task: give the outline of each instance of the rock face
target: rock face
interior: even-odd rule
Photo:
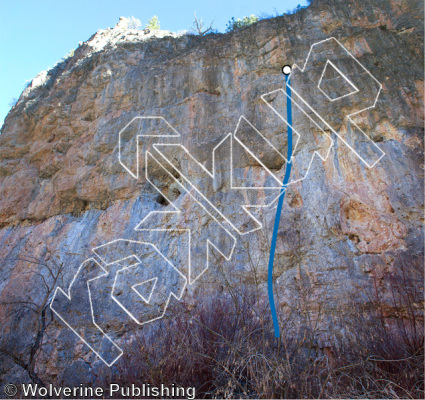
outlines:
[[[325,316],[320,322],[324,333],[331,328],[332,317],[349,298],[361,303],[367,301],[364,294],[374,281],[407,265],[413,271],[423,264],[423,136],[424,132],[423,3],[418,0],[363,1],[318,0],[296,14],[265,20],[242,30],[202,37],[155,31],[126,30],[119,24],[113,29],[99,31],[75,50],[74,55],[49,71],[37,75],[5,119],[0,138],[0,256],[2,260],[0,294],[3,301],[22,294],[39,305],[44,294],[37,273],[48,275],[39,262],[64,264],[64,276],[59,285],[66,290],[83,261],[94,256],[92,249],[119,238],[140,241],[144,233],[133,230],[152,211],[173,211],[165,196],[181,210],[180,216],[165,217],[151,226],[184,229],[198,223],[197,236],[206,230],[214,241],[223,241],[223,232],[214,228],[212,219],[179,184],[186,175],[213,196],[217,191],[189,161],[182,162],[177,151],[171,151],[168,159],[175,159],[181,173],[174,180],[158,167],[153,173],[154,182],[166,196],[159,195],[143,173],[135,180],[119,162],[119,132],[137,116],[161,116],[181,134],[178,140],[205,168],[212,168],[212,151],[230,132],[234,132],[241,114],[283,154],[287,154],[286,129],[260,96],[285,86],[281,69],[284,64],[303,65],[312,44],[335,36],[383,86],[375,107],[358,115],[356,121],[386,155],[370,169],[334,134],[328,132],[333,145],[326,160],[315,157],[306,178],[290,185],[285,196],[277,243],[274,273],[278,313],[285,313],[297,300],[290,288],[293,281],[304,275],[315,288],[312,308]],[[273,205],[261,213],[262,229],[235,237],[235,248],[229,261],[215,252],[207,271],[183,294],[188,299],[225,295],[227,280],[238,287],[258,285],[263,301],[267,302],[267,267],[271,235],[276,209]],[[61,382],[79,382],[78,372],[92,383],[104,367],[97,357],[62,323],[49,326],[49,358],[39,360],[39,375]],[[123,349],[134,327],[129,316],[110,299],[111,282],[107,280],[96,283],[97,319]],[[308,143],[323,141],[301,113],[294,113],[294,127],[300,134],[293,177],[301,176],[312,154]],[[155,244],[187,278],[187,235],[155,236]],[[259,163],[239,148],[238,178],[249,186],[260,186],[267,180]],[[2,332],[16,354],[26,354],[33,335],[32,320],[28,314],[13,332]],[[264,164],[281,178],[285,172],[284,160],[267,152],[262,155]],[[19,368],[5,368],[3,379],[20,375]],[[140,140],[140,155],[157,142]],[[169,133],[159,124],[151,126],[151,132]],[[243,212],[235,208],[228,213],[237,220]],[[27,275],[29,258],[38,262]],[[224,197],[216,202],[229,204],[237,200]],[[332,118],[332,107],[321,111]],[[146,258],[155,257],[146,249]]]

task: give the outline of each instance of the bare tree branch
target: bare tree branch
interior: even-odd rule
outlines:
[[[213,30],[213,28],[212,26],[214,22],[214,20],[212,21],[208,27],[208,28],[205,29],[204,23],[202,19],[198,19],[195,11],[194,16],[194,26],[193,28],[196,33],[201,36],[202,36]]]
[[[21,293],[20,295],[12,294],[8,295],[11,300],[2,301],[1,304],[12,309],[5,314],[5,320],[1,321],[2,328],[8,323],[13,324],[12,317],[22,311],[28,309],[35,313],[37,319],[35,335],[34,339],[29,349],[28,358],[26,363],[21,356],[16,354],[7,348],[7,344],[1,344],[0,349],[0,354],[6,354],[16,364],[26,370],[32,382],[45,386],[36,372],[36,362],[38,353],[42,351],[43,341],[47,327],[51,324],[54,318],[52,311],[48,319],[49,303],[52,295],[59,281],[63,277],[64,263],[57,263],[53,258],[49,257],[47,262],[36,258],[32,256],[24,256],[15,260],[19,261],[23,261],[33,265],[39,265],[41,268],[23,272],[18,275],[25,275],[30,274],[41,279],[44,294],[41,301],[37,302],[28,297],[31,295],[27,293]],[[52,255],[48,249],[48,254]]]

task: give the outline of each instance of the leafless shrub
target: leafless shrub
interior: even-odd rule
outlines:
[[[201,19],[197,18],[196,13],[195,11],[194,16],[193,31],[200,36],[206,35],[208,33],[212,33],[214,32],[213,25],[214,21],[211,22],[208,26],[204,25],[204,21]]]
[[[53,258],[49,250],[43,260],[30,255],[19,257],[13,261],[21,266],[23,271],[17,274],[2,293],[0,320],[1,332],[0,354],[6,355],[17,365],[24,369],[33,383],[44,385],[37,372],[36,364],[38,355],[43,349],[46,331],[53,320],[53,314],[49,307],[55,288],[60,283],[63,276],[64,265]],[[32,336],[24,351],[14,344],[19,341],[16,336],[19,331],[28,333]],[[25,324],[26,329],[18,329],[21,324]]]
[[[235,291],[231,295],[210,301],[200,301],[199,306],[192,309],[188,304],[180,303],[174,306],[172,317],[164,318],[159,324],[159,330],[152,335],[136,334],[131,351],[126,353],[118,363],[119,381],[122,385],[137,383],[195,386],[197,398],[424,398],[423,365],[423,321],[418,315],[417,303],[421,293],[407,275],[407,267],[399,278],[396,274],[389,276],[393,309],[402,314],[390,316],[397,322],[392,326],[388,324],[388,315],[383,311],[387,306],[382,299],[382,289],[376,285],[374,291],[370,293],[370,303],[367,308],[353,303],[340,316],[334,345],[320,349],[317,343],[318,323],[321,317],[320,311],[311,312],[311,297],[316,289],[307,281],[299,282],[299,304],[282,321],[281,339],[274,338],[272,324],[267,307],[261,307],[256,292],[247,289]]]

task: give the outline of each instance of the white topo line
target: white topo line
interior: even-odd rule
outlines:
[[[185,281],[184,287],[194,284],[209,267],[210,246],[214,247],[226,260],[230,260],[236,245],[237,236],[247,234],[263,227],[262,223],[249,212],[249,207],[271,207],[281,195],[282,180],[274,174],[239,136],[238,129],[242,120],[249,124],[256,133],[273,151],[278,153],[286,162],[293,162],[294,156],[289,160],[274,147],[271,142],[242,115],[239,119],[234,132],[227,135],[212,151],[212,173],[206,168],[181,144],[154,143],[153,148],[163,159],[156,158],[147,150],[144,155],[146,164],[146,179],[168,202],[172,210],[151,212],[136,226],[135,231],[164,232],[174,231],[189,234],[189,277],[184,276],[151,241],[137,242],[152,246],[169,265],[180,274]],[[192,281],[191,276],[191,262],[192,254],[190,250],[192,229],[166,229],[141,227],[147,223],[165,214],[180,216],[182,210],[148,177],[148,158],[154,160],[170,175],[169,168],[177,169],[173,160],[169,159],[161,150],[161,146],[178,146],[190,157],[193,162],[213,180],[215,179],[217,155],[220,147],[226,140],[230,140],[229,178],[231,190],[269,190],[276,189],[276,195],[270,200],[264,200],[263,204],[244,204],[240,205],[252,218],[259,227],[242,233],[232,222],[199,188],[188,175],[181,172],[181,177],[197,192],[196,196],[175,179],[180,186],[228,235],[233,244],[230,251],[225,252],[210,241],[206,241],[207,267]],[[297,69],[302,73],[306,72],[310,58],[316,48],[325,43],[335,43],[334,48],[344,53],[349,61],[354,61],[364,74],[375,82],[379,87],[373,104],[363,108],[346,116],[347,120],[357,128],[366,138],[379,156],[373,163],[369,162],[338,133],[297,90],[293,81],[289,84],[292,92],[291,99],[318,129],[331,140],[325,155],[314,150],[304,176],[290,184],[306,179],[316,154],[323,161],[327,160],[334,142],[318,123],[322,124],[344,142],[356,156],[370,168],[373,168],[385,154],[351,119],[356,114],[375,107],[382,86],[370,72],[334,37],[312,44],[303,67],[285,65],[281,71],[286,75],[297,75]],[[133,178],[139,179],[140,161],[138,147],[139,138],[156,138],[160,140],[181,137],[175,128],[162,116],[139,116],[132,119],[119,133],[119,162]],[[234,185],[233,166],[233,142],[239,144],[261,167],[275,182],[275,187],[239,187]],[[332,60],[326,58],[325,66],[316,87],[328,102],[335,104],[338,100],[360,93],[358,86],[350,80]],[[93,323],[101,332],[118,350],[119,356],[112,360],[105,360],[99,352],[79,333],[67,321],[67,316],[59,313],[52,304],[59,290],[70,301],[75,301],[71,297],[71,289],[84,264],[82,264],[72,280],[67,294],[58,286],[50,307],[55,313],[106,365],[112,366],[123,353],[103,331],[95,321],[89,283],[109,274],[96,260],[92,260],[103,270],[103,274],[92,279],[87,282],[90,305],[89,313]],[[332,99],[322,88],[322,82],[325,70],[329,65],[336,70],[352,89],[349,93]],[[155,120],[159,123],[164,123],[171,133],[167,135],[138,133],[124,141],[126,131],[143,120]],[[119,270],[113,278],[111,297],[134,321],[140,324],[139,319],[128,310],[113,293],[119,274],[131,268],[127,266]],[[151,294],[146,298],[139,294],[140,298],[148,304],[155,289],[159,276],[152,276],[143,282],[137,283],[128,289],[136,291],[137,286],[150,281],[154,282]],[[283,89],[277,89],[260,96],[284,124],[289,125],[284,115],[265,99],[266,96]],[[134,152],[131,166],[121,152],[126,143],[130,143]],[[161,315],[143,323],[151,322],[162,318],[172,296],[180,301],[183,291],[178,295],[170,294]],[[127,239],[117,239],[91,250],[97,254],[100,248]],[[293,154],[298,145],[300,134],[293,125],[291,127],[296,137]],[[142,254],[132,254],[140,263]],[[311,112],[316,116],[317,122],[309,116]],[[101,259],[105,266],[109,261]],[[234,230],[232,234],[228,227]]]

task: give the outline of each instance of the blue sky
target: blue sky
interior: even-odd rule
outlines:
[[[156,14],[159,18],[161,27],[175,32],[191,28],[195,13],[206,22],[214,21],[213,27],[221,32],[225,31],[227,22],[233,17],[239,18],[253,14],[258,15],[264,14],[279,15],[300,5],[307,5],[307,0],[239,0],[235,1],[223,0],[209,1],[191,0],[187,1],[103,0],[44,1],[28,0],[0,0],[0,127],[11,107],[12,98],[18,98],[26,83],[42,71],[51,67],[71,50],[77,47],[79,41],[85,41],[99,29],[105,29],[116,24],[120,16],[133,16],[141,20],[144,26],[149,18]]]

